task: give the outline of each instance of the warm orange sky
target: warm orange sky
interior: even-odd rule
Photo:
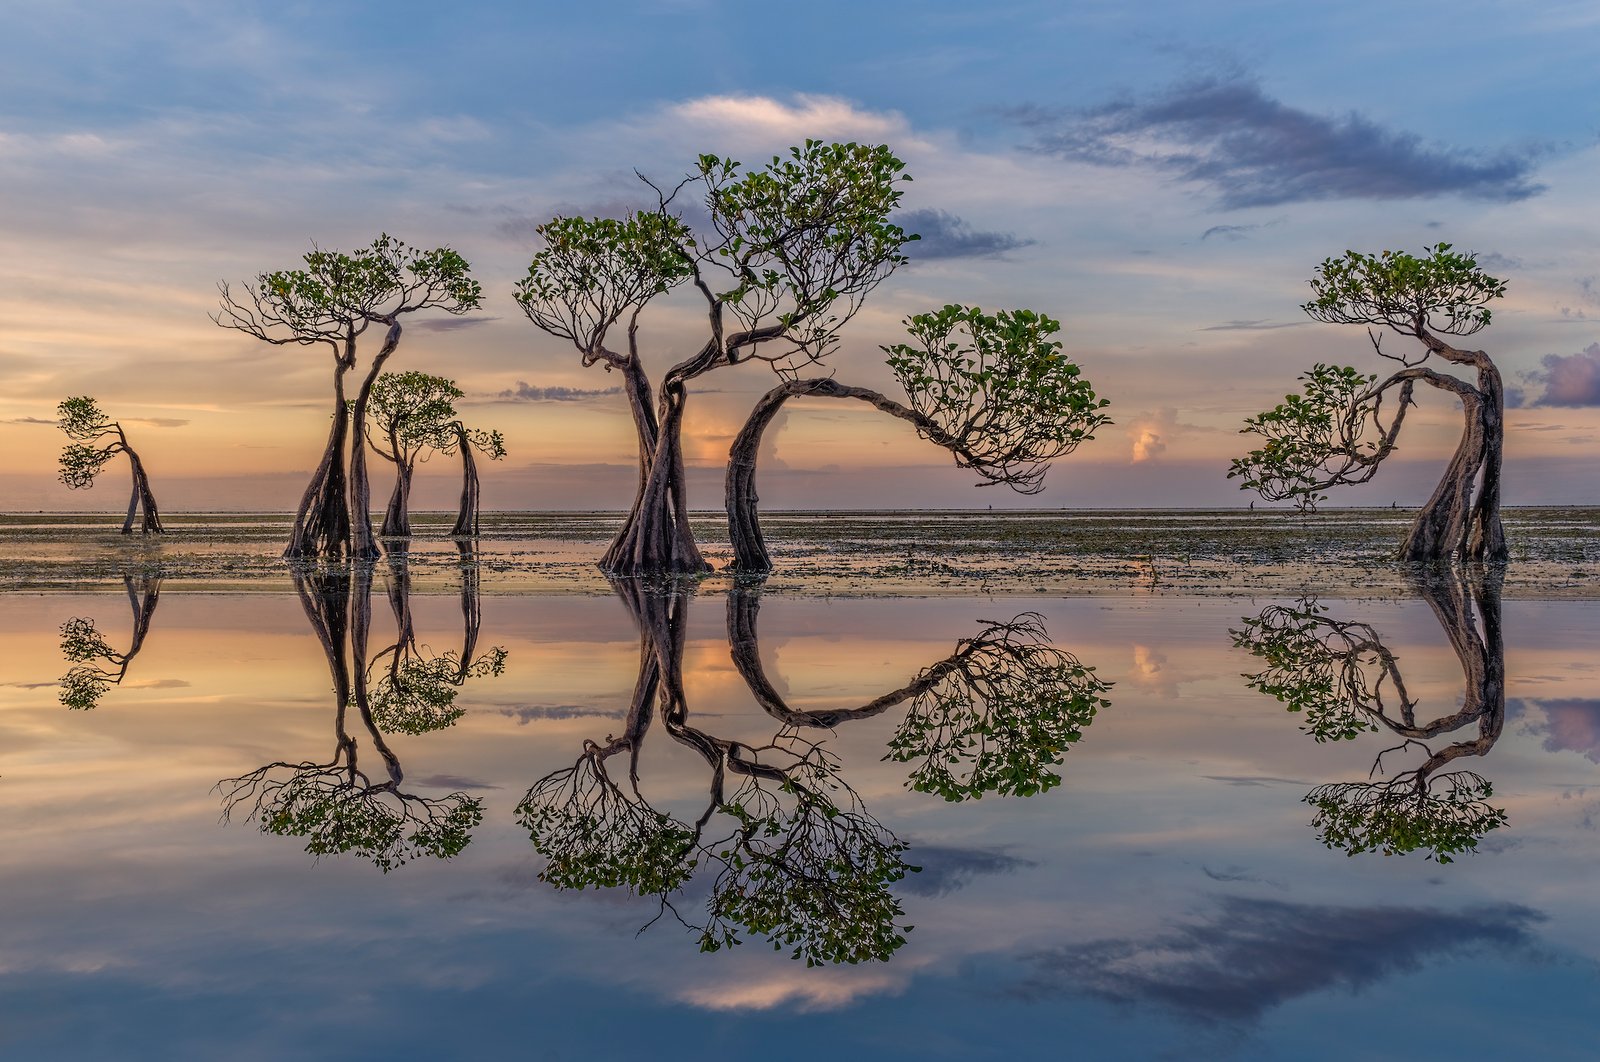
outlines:
[[[294,265],[311,244],[353,250],[385,230],[418,246],[453,245],[485,286],[484,310],[465,319],[413,320],[391,367],[451,375],[468,393],[468,418],[506,433],[510,459],[484,471],[488,508],[624,507],[630,501],[634,444],[620,395],[602,393],[618,381],[525,322],[509,293],[535,246],[531,226],[557,212],[619,212],[640,201],[633,168],[669,180],[705,150],[755,161],[807,137],[887,142],[907,163],[912,262],[873,294],[829,366],[842,380],[891,387],[877,345],[898,340],[901,317],[952,302],[1036,309],[1061,319],[1066,342],[1117,422],[1050,472],[1045,493],[1023,500],[998,487],[980,491],[938,451],[869,409],[800,402],[772,431],[761,489],[767,506],[1244,505],[1225,475],[1242,418],[1276,403],[1317,360],[1381,369],[1360,329],[1313,325],[1297,310],[1317,262],[1346,248],[1415,250],[1447,238],[1511,282],[1492,328],[1479,335],[1525,403],[1508,414],[1508,502],[1600,502],[1599,178],[1587,116],[1595,25],[1549,12],[1535,18],[1450,27],[1453,60],[1476,55],[1471,87],[1396,72],[1393,54],[1342,22],[1247,20],[1260,49],[1239,51],[1243,23],[1221,14],[1180,33],[1189,51],[1174,52],[1110,20],[1034,19],[1027,46],[987,29],[931,17],[903,39],[881,34],[814,53],[812,61],[681,68],[655,57],[581,99],[553,90],[569,57],[513,55],[439,26],[337,44],[278,22],[227,21],[208,28],[217,51],[199,57],[159,21],[93,24],[11,41],[9,109],[0,118],[0,507],[117,509],[121,469],[92,493],[70,494],[54,482],[56,401],[90,392],[133,432],[164,508],[293,507],[324,438],[330,367],[322,350],[268,347],[210,324],[218,282]],[[695,506],[717,508],[727,442],[772,375],[754,364],[699,379],[686,434]],[[1421,501],[1455,435],[1455,413],[1429,396],[1392,465],[1371,485],[1334,502]],[[651,308],[644,321],[644,354],[653,378],[702,341],[700,310],[683,297]],[[449,506],[454,470],[428,465],[418,484],[420,507]],[[689,32],[707,13],[695,4],[655,12],[654,33]],[[487,94],[455,66],[389,60],[433,47],[499,86]],[[1020,66],[1017,48],[1072,55],[1074,66]],[[50,52],[80,75],[68,80],[43,65]],[[581,16],[548,31],[583,37]],[[647,36],[616,45],[635,59]]]

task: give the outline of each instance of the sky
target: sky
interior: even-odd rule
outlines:
[[[879,346],[901,338],[903,317],[952,302],[1047,312],[1116,421],[1051,471],[1039,496],[983,488],[901,422],[820,400],[793,404],[769,432],[760,485],[769,507],[1240,505],[1247,500],[1225,476],[1244,418],[1276,403],[1319,360],[1381,370],[1361,329],[1312,323],[1298,308],[1317,263],[1346,249],[1414,251],[1447,240],[1510,284],[1491,327],[1472,340],[1495,355],[1509,383],[1506,501],[1592,504],[1600,493],[1600,112],[1600,13],[1585,3],[1018,3],[813,3],[800,10],[696,0],[609,4],[119,3],[8,0],[0,82],[0,509],[118,508],[121,481],[73,494],[55,482],[55,403],[88,392],[129,429],[165,508],[292,509],[322,448],[331,366],[324,351],[268,346],[213,325],[218,283],[294,266],[311,246],[354,250],[382,233],[464,254],[487,293],[480,313],[412,322],[391,365],[457,379],[469,423],[505,432],[510,456],[484,472],[487,508],[624,508],[631,499],[635,445],[617,380],[527,322],[509,293],[538,245],[535,226],[557,213],[617,214],[644,202],[636,172],[673,182],[705,151],[758,163],[807,137],[889,144],[910,172],[900,222],[921,235],[908,264],[874,292],[827,367],[843,381],[892,389]],[[715,508],[728,445],[756,398],[776,382],[764,366],[747,364],[701,378],[685,429],[692,505]],[[1459,433],[1459,413],[1430,396],[1377,481],[1334,499],[1358,504],[1423,501]],[[652,378],[701,343],[702,311],[678,297],[651,306],[641,330]],[[455,472],[443,459],[421,470],[414,500],[422,508],[451,505]]]

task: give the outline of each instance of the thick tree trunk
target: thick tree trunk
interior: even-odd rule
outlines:
[[[648,384],[641,389],[631,378],[627,389],[639,432],[642,470],[639,492],[622,530],[598,563],[601,570],[620,577],[659,575],[699,575],[711,570],[696,546],[689,523],[681,440],[686,393],[681,385],[669,384],[662,389],[658,430],[647,432],[645,427],[655,427],[655,418],[641,415],[640,399],[647,399]]]
[[[1500,564],[1509,557],[1500,514],[1500,480],[1503,451],[1503,389],[1499,373],[1486,356],[1478,361],[1478,387],[1456,390],[1463,407],[1463,431],[1461,440],[1432,496],[1419,512],[1400,550],[1399,559],[1413,563],[1471,562]]]
[[[463,483],[457,520],[450,534],[454,537],[477,537],[479,533],[480,483],[470,440],[464,425],[456,423],[457,444],[462,460]]]
[[[348,545],[350,524],[345,453],[349,422],[344,385],[344,376],[350,365],[342,359],[336,363],[334,381],[334,407],[330,434],[321,460],[302,498],[288,545],[282,556],[289,558],[306,558],[317,557],[333,559],[343,556]]]
[[[470,542],[459,540],[456,544],[458,548],[461,580],[460,601],[463,624],[463,639],[456,680],[458,684],[465,681],[475,654],[475,649],[480,633],[482,616],[479,588],[480,583],[477,557]]]
[[[842,384],[830,378],[788,381],[774,388],[759,400],[731,447],[725,485],[725,502],[734,554],[730,570],[741,575],[762,576],[773,568],[760,527],[755,477],[764,432],[790,397],[805,396],[856,399],[913,424],[924,438],[960,456],[964,453],[959,441],[926,416],[875,391]]]

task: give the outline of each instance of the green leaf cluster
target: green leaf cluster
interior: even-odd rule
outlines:
[[[482,288],[471,276],[467,261],[447,246],[424,251],[383,233],[368,246],[351,253],[316,249],[303,256],[305,268],[263,273],[255,279],[255,294],[260,305],[269,309],[273,317],[305,340],[322,338],[331,326],[363,326],[366,322],[426,308],[437,308],[456,315],[481,306]]]
[[[1421,256],[1386,250],[1376,255],[1353,251],[1322,261],[1310,283],[1315,297],[1301,306],[1315,320],[1332,323],[1354,323],[1387,327],[1399,333],[1417,336],[1423,329],[1457,335],[1472,334],[1493,320],[1488,304],[1506,293],[1507,284],[1479,268],[1475,254],[1456,252],[1448,242],[1424,248]]]
[[[1111,421],[1102,411],[1107,405],[1054,337],[1060,322],[1024,308],[988,314],[979,307],[950,304],[936,311],[910,316],[904,321],[912,342],[883,347],[888,364],[906,393],[911,408],[936,424],[943,438],[924,432],[931,440],[952,449],[960,466],[974,469],[987,481],[1007,483],[1024,494],[1040,491],[1046,464],[1094,437],[1094,432]]]
[[[258,810],[262,832],[307,838],[306,851],[316,856],[349,852],[368,860],[385,873],[421,855],[447,860],[465,848],[482,817],[481,800],[458,792],[436,799],[401,794],[390,786],[371,787],[344,780],[338,773],[310,766],[297,771],[274,792],[268,806]]]
[[[1473,772],[1459,771],[1430,778],[1412,771],[1382,783],[1337,783],[1318,787],[1303,799],[1316,810],[1312,824],[1326,848],[1343,850],[1350,855],[1379,850],[1386,856],[1424,850],[1427,858],[1448,864],[1456,854],[1475,851],[1483,835],[1508,823],[1506,812],[1485,802],[1494,793],[1489,782]]]
[[[598,356],[611,326],[622,316],[639,312],[654,297],[668,292],[693,274],[692,258],[695,242],[686,224],[664,210],[635,212],[621,219],[558,216],[536,228],[545,246],[533,256],[526,275],[515,285],[514,296],[529,319],[545,332],[568,339],[588,357]]]
[[[885,760],[916,764],[907,782],[914,791],[936,794],[951,802],[978,798],[990,792],[1005,796],[1030,796],[1053,789],[1062,780],[1054,770],[1109,700],[1104,696],[1112,686],[1071,655],[1050,646],[1038,614],[1027,613],[1003,624],[994,624],[958,649],[953,658],[930,669],[938,679],[916,695],[889,743]]]
[[[1366,437],[1364,429],[1372,414],[1367,405],[1376,376],[1364,374],[1353,367],[1318,364],[1299,378],[1304,382],[1303,394],[1289,394],[1282,404],[1246,420],[1240,434],[1256,434],[1267,440],[1263,446],[1233,461],[1227,478],[1240,478],[1240,489],[1253,490],[1267,500],[1294,500],[1301,511],[1310,512],[1327,499],[1325,488],[1349,480],[1352,471],[1370,469],[1394,448],[1386,439]]]
[[[1359,624],[1340,624],[1328,620],[1325,607],[1310,599],[1302,599],[1297,607],[1271,606],[1255,617],[1244,620],[1244,628],[1230,631],[1234,645],[1265,661],[1268,669],[1244,676],[1248,687],[1279,700],[1290,712],[1305,713],[1301,729],[1320,741],[1352,740],[1358,735],[1380,729],[1374,721],[1382,712],[1382,687],[1395,678],[1394,661],[1370,627]]]
[[[381,374],[371,388],[368,408],[369,422],[380,434],[374,444],[392,460],[404,460],[424,449],[444,450],[454,444],[456,412],[454,401],[466,395],[451,379],[416,371]],[[387,452],[386,442],[396,448],[397,452]]]

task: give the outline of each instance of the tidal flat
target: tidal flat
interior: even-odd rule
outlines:
[[[1600,831],[1599,510],[1544,509],[1508,513],[1514,559],[1507,572],[1419,575],[1388,561],[1406,514],[1372,509],[1299,517],[1235,512],[775,514],[766,526],[779,571],[764,585],[714,575],[692,584],[611,583],[592,568],[615,514],[496,514],[474,549],[441,537],[449,522],[424,516],[409,550],[363,566],[288,566],[283,516],[177,517],[161,539],[123,538],[101,517],[34,515],[0,519],[0,891],[0,1055],[54,1060],[692,1058],[759,1047],[763,1058],[931,1058],[1590,1059],[1600,1033]],[[696,528],[715,564],[724,558],[709,514]]]
[[[1392,559],[1413,514],[1405,509],[1328,509],[1306,516],[1282,510],[861,511],[776,513],[762,519],[776,569],[764,584],[768,591],[825,595],[904,596],[1037,593],[1066,595],[1139,592],[1206,594],[1315,591],[1322,594],[1369,596],[1412,594],[1415,574]],[[0,515],[0,591],[86,589],[115,586],[130,570],[157,574],[194,589],[249,591],[284,587],[288,565],[279,556],[291,519],[285,514],[179,514],[166,517],[167,535],[122,536],[109,515],[42,513]],[[485,513],[482,536],[469,554],[447,537],[452,515],[417,513],[407,554],[418,591],[452,586],[453,572],[464,562],[477,566],[483,593],[610,593],[609,583],[593,564],[620,524],[619,514],[602,512]],[[1504,578],[1505,594],[1584,598],[1600,596],[1600,507],[1514,507],[1504,513],[1512,557]],[[730,559],[723,513],[696,513],[693,528],[708,561],[720,568]],[[733,580],[720,572],[705,579],[706,588],[723,588]]]

